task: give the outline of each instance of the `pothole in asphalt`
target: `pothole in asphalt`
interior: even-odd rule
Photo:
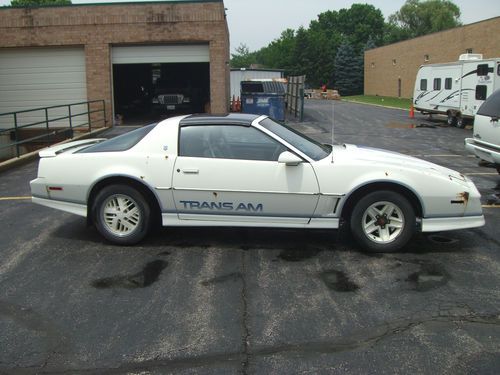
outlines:
[[[131,289],[144,288],[149,286],[156,282],[162,272],[168,265],[168,261],[156,260],[146,264],[144,268],[140,272],[129,275],[118,275],[106,278],[97,279],[90,284],[97,289],[120,288]]]
[[[412,289],[421,292],[423,292],[438,288],[446,284],[450,278],[450,276],[442,266],[437,264],[422,264],[419,271],[416,272],[409,275],[406,281],[412,285]]]
[[[294,248],[290,249],[283,249],[277,257],[281,259],[290,262],[297,262],[309,259],[319,254],[323,250],[312,248]]]
[[[458,243],[458,239],[456,239],[448,237],[441,235],[429,235],[428,238],[431,242],[438,244],[445,245],[449,245]]]
[[[321,279],[329,289],[339,292],[354,292],[360,288],[356,283],[352,282],[349,278],[344,272],[336,270],[329,270],[320,274]]]

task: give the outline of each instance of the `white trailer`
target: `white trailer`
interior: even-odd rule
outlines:
[[[457,62],[424,65],[420,67],[416,77],[413,100],[414,108],[424,114],[442,114],[447,116],[448,124],[463,128],[468,120],[472,119],[483,102],[489,96],[496,90],[500,88],[500,58],[483,59],[482,54],[462,54]]]

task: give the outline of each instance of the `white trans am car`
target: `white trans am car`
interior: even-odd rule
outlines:
[[[472,228],[484,225],[480,195],[474,184],[462,174],[434,164],[401,154],[351,145],[323,145],[265,116],[231,114],[224,116],[194,115],[171,118],[111,139],[83,140],[55,146],[40,152],[39,176],[31,182],[32,202],[87,217],[106,239],[116,244],[131,245],[143,240],[153,222],[160,221],[165,226],[229,226],[307,228],[339,228],[343,223],[347,224],[361,247],[370,251],[395,251],[406,245],[416,231],[430,232]]]

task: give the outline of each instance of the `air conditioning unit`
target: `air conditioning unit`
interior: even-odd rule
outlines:
[[[477,54],[468,53],[464,54],[461,54],[459,57],[459,61],[476,60],[481,60],[483,59],[483,55],[481,54]]]

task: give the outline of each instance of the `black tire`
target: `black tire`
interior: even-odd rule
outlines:
[[[457,120],[457,119],[450,111],[447,115],[447,124],[450,126],[456,126]]]
[[[456,127],[462,129],[464,128],[466,124],[466,120],[462,117],[461,116],[457,116],[456,119]]]
[[[351,214],[350,225],[353,236],[363,249],[372,252],[393,252],[398,250],[405,246],[415,233],[416,227],[416,218],[414,210],[411,204],[405,197],[398,193],[391,191],[377,191],[369,194],[362,198],[355,206]],[[388,212],[383,212],[383,208]]]
[[[112,243],[120,245],[133,245],[141,241],[147,234],[150,228],[151,216],[151,208],[147,201],[141,193],[132,187],[124,185],[110,185],[103,188],[97,195],[94,201],[92,211],[95,225],[102,236]]]

